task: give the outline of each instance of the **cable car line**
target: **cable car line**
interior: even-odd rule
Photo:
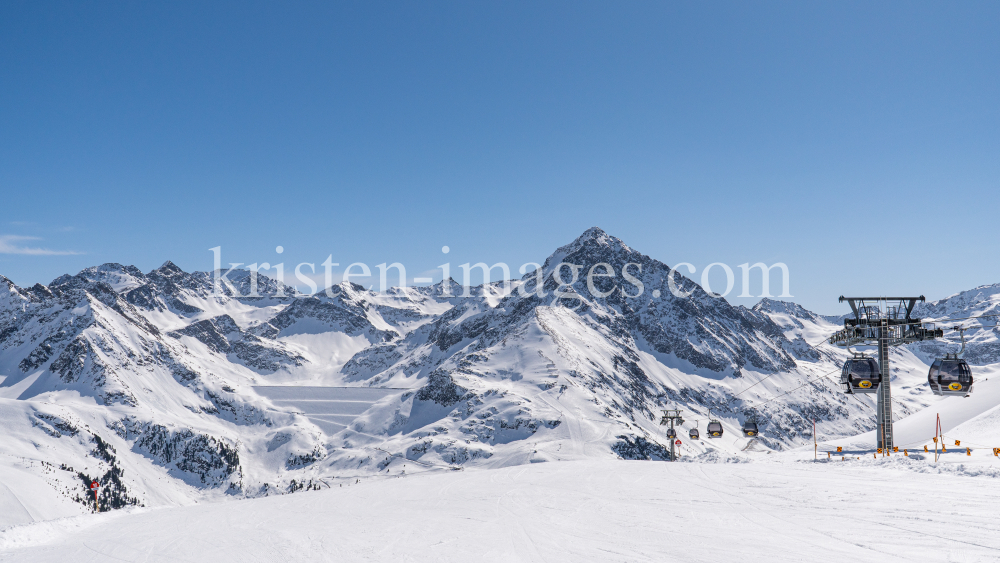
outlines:
[[[753,405],[741,429],[744,436],[752,438],[759,435],[757,415],[760,408],[770,403],[826,378],[841,370],[840,386],[843,392],[852,396],[861,406],[872,408],[856,395],[877,393],[885,378],[887,383],[892,373],[883,373],[882,356],[878,362],[863,353],[854,352],[848,344],[848,349],[853,355],[845,361],[841,369],[807,377],[802,384],[760,403]],[[959,332],[962,342],[962,350],[956,353],[947,353],[944,358],[939,358],[932,364],[928,377],[929,386],[936,395],[957,395],[970,396],[973,380],[970,368],[962,357],[966,347],[964,332],[975,328],[956,326],[951,328],[934,330],[954,330]],[[892,326],[925,325],[954,321],[995,318],[1000,317],[1000,314],[985,314],[973,316],[897,323]],[[724,431],[721,421],[715,417],[709,408],[709,420],[706,430],[709,438],[722,438]],[[836,355],[819,350],[821,345],[832,343],[832,335],[812,345],[808,345],[807,350],[814,350],[824,357],[835,361]],[[776,370],[731,396],[736,398],[781,372]],[[696,427],[689,430],[690,439],[701,439],[697,425],[700,419],[695,419]],[[677,433],[671,428],[667,437],[671,440],[677,439]],[[880,352],[886,361],[891,351],[888,347]],[[899,404],[897,400],[889,396],[889,401]],[[885,346],[884,336],[880,336],[883,340],[881,345]],[[821,387],[817,391],[829,391]],[[869,334],[861,339],[867,341]],[[979,447],[989,447],[970,443]]]
[[[737,393],[732,397],[736,398],[757,385],[781,372],[775,372],[762,378],[748,387]],[[1000,317],[1000,314],[993,315],[984,315],[977,317],[958,318],[950,319],[943,319],[940,321],[932,321],[935,322],[942,322],[945,320],[963,320],[971,318],[996,317]],[[809,349],[817,349],[817,347],[827,342],[826,339],[815,344],[809,346]],[[873,392],[877,389],[877,385],[871,383],[870,387],[872,391],[859,391],[862,392]],[[906,324],[929,324],[927,323],[921,322],[919,323],[903,323]],[[956,330],[959,328],[954,326],[954,328],[945,330]],[[971,375],[969,375],[970,381],[971,381]],[[969,387],[971,388],[971,382]],[[766,404],[765,402],[760,404]],[[859,378],[859,382],[861,381]],[[964,343],[963,348],[964,350]]]
[[[828,373],[815,376],[808,378],[806,382],[799,386],[792,389],[787,392],[772,398],[756,405],[758,407],[766,404],[779,398],[787,395],[801,388],[814,383],[813,379],[814,380],[818,380],[829,376],[835,373],[841,369],[837,369]]]
[[[966,317],[949,318],[945,318],[934,320],[921,319],[920,321],[895,323],[893,326],[904,326],[919,325],[932,324],[949,323],[953,321],[967,320],[971,320],[985,318],[1000,317],[1000,314],[990,314],[986,315],[982,315]]]
[[[780,372],[775,372],[762,378],[755,383],[734,395],[735,398],[752,388],[766,380]],[[809,349],[817,349],[817,347],[827,342],[827,338],[825,338],[816,344],[808,346]]]

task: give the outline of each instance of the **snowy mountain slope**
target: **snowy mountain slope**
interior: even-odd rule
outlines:
[[[327,344],[338,339],[349,343],[341,364],[357,351],[388,336],[394,338],[452,304],[427,297],[431,289],[398,290],[383,295],[340,286],[346,297],[313,299],[322,305],[295,317],[279,314],[293,306],[301,312],[310,301],[293,298],[293,290],[260,275],[254,285],[247,272],[231,271],[220,295],[213,292],[213,274],[185,273],[169,262],[145,275],[131,265],[107,264],[24,290],[3,277],[0,306],[0,398],[0,411],[8,416],[0,458],[15,461],[6,467],[16,473],[56,469],[48,482],[57,497],[74,499],[80,511],[90,502],[83,486],[92,478],[111,481],[103,491],[110,495],[106,507],[120,507],[123,503],[176,504],[225,493],[251,496],[314,486],[299,474],[327,454],[320,429],[284,406],[274,404],[251,390],[267,375],[283,381],[301,379],[329,369]],[[352,335],[350,326],[328,325],[312,332],[301,328],[308,323],[321,324],[326,303],[339,304],[347,317],[364,321]],[[292,334],[270,334],[273,321]],[[258,297],[246,297],[255,284]],[[382,314],[399,324],[387,324]]]
[[[794,303],[779,301],[768,298],[764,298],[752,308],[753,312],[763,315],[780,327],[785,338],[791,343],[790,352],[797,358],[817,360],[823,349],[818,349],[813,346],[823,341],[833,333],[843,328],[842,320],[832,322],[830,317],[821,316],[813,313]]]
[[[422,288],[393,288],[384,293],[372,292],[354,283],[340,283],[313,296],[296,299],[287,307],[268,320],[249,328],[250,333],[276,341],[300,354],[307,361],[285,366],[283,370],[269,377],[270,383],[293,383],[303,385],[345,385],[341,369],[354,355],[370,346],[397,342],[405,334],[429,322],[452,307],[460,298],[445,299],[436,297],[440,290],[440,285]]]
[[[739,437],[739,425],[754,413],[765,434],[757,443],[778,449],[804,439],[813,416],[847,434],[866,430],[874,423],[868,406],[833,392],[828,381],[821,380],[782,401],[756,407],[809,376],[839,371],[845,352],[837,350],[814,351],[804,339],[835,328],[828,321],[799,309],[795,318],[773,301],[767,310],[747,310],[708,295],[691,281],[677,276],[680,289],[693,292],[689,298],[674,298],[666,284],[667,266],[642,255],[598,229],[592,229],[548,258],[541,271],[545,296],[529,294],[538,281],[533,273],[513,284],[512,293],[492,306],[488,301],[467,300],[397,342],[379,344],[361,351],[342,368],[348,382],[414,389],[414,393],[400,393],[397,403],[360,418],[352,427],[332,438],[336,448],[328,463],[336,467],[341,456],[356,456],[353,445],[378,442],[388,452],[437,464],[472,462],[499,465],[549,459],[565,459],[610,452],[629,458],[664,458],[667,452],[658,411],[679,406],[704,429],[710,415],[722,419],[728,434],[722,440],[689,444],[694,453],[720,447],[734,452],[748,446],[749,440]],[[556,298],[555,266],[562,260],[582,266],[582,273],[602,262],[617,272],[630,263],[637,282],[623,287],[633,296],[640,282],[645,290],[639,297],[628,297],[605,278],[596,281],[592,292],[584,278],[573,284],[572,297]],[[741,391],[766,378],[765,382],[738,396]]]
[[[967,348],[964,358],[973,366],[983,366],[1000,362],[1000,329],[998,323],[1000,312],[1000,283],[971,289],[937,301],[919,304],[915,307],[914,316],[921,317],[929,321],[936,321],[939,328],[949,329],[956,325],[970,329],[965,333]],[[961,349],[961,340],[957,332],[946,330],[945,339],[941,341],[923,343],[912,347],[928,363],[947,352],[955,353]]]
[[[322,451],[319,430],[300,417],[275,412],[250,389],[255,373],[216,354],[199,354],[176,338],[163,333],[127,300],[128,290],[120,295],[103,281],[89,281],[85,276],[63,277],[47,288],[28,293],[25,299],[10,298],[5,305],[5,336],[0,344],[0,387],[5,436],[0,453],[29,461],[32,467],[58,468],[52,490],[86,504],[82,475],[108,480],[109,507],[135,503],[177,503],[178,495],[162,495],[162,486],[151,487],[151,479],[164,472],[185,492],[180,498],[196,499],[214,488],[247,495],[274,480],[274,473],[304,455]],[[250,456],[286,425],[294,429],[280,451],[271,456]]]
[[[312,297],[295,296],[293,289],[259,275],[256,297],[247,297],[253,283],[248,272],[233,271],[217,295],[212,272],[185,273],[170,262],[145,275],[129,265],[107,264],[26,289],[0,278],[0,411],[10,438],[0,443],[0,465],[37,485],[42,478],[57,499],[80,499],[78,511],[87,503],[81,474],[118,479],[108,493],[150,506],[287,492],[313,487],[336,476],[440,470],[459,465],[490,467],[587,458],[665,459],[669,446],[658,418],[663,408],[683,408],[687,421],[679,430],[684,455],[789,449],[811,441],[813,419],[823,437],[853,436],[874,428],[873,400],[840,395],[835,384],[846,352],[822,343],[840,325],[793,304],[765,299],[754,308],[735,307],[677,273],[675,285],[689,297],[674,297],[666,280],[670,268],[594,227],[554,252],[540,269],[508,284],[495,282],[473,288],[469,297],[455,284],[374,292],[355,284],[339,284]],[[319,404],[269,399],[253,387],[277,385],[383,388],[376,398],[340,412],[324,402],[320,427],[301,414]],[[939,402],[926,388],[926,353],[912,347],[893,351],[894,398],[901,418]],[[722,439],[689,441],[686,432],[695,425],[704,433],[709,418],[719,418],[726,430]],[[764,435],[754,440],[743,438],[738,429],[747,418],[757,420]],[[556,269],[563,261],[579,266],[578,279],[569,286],[570,268]],[[615,275],[586,279],[591,269]],[[39,507],[64,505],[47,500]]]
[[[110,285],[154,324],[164,330],[173,330],[184,327],[192,321],[209,319],[227,313],[244,329],[272,317],[294,300],[295,290],[263,275],[253,276],[246,270],[186,273],[168,260],[160,267],[144,275],[134,267],[109,264],[83,270],[76,276],[61,276],[50,285],[59,285],[75,278],[88,282],[104,282]],[[216,278],[220,279],[218,292],[215,288]]]

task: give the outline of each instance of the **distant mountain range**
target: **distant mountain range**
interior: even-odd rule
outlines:
[[[221,295],[213,292],[213,273],[186,273],[170,262],[146,274],[131,266],[106,264],[23,289],[0,275],[0,415],[6,435],[0,446],[0,462],[48,486],[59,511],[83,510],[89,501],[82,483],[100,478],[106,506],[178,504],[222,495],[253,496],[320,487],[346,475],[375,475],[407,464],[409,470],[478,465],[495,466],[596,456],[663,460],[669,447],[658,418],[663,408],[685,409],[684,454],[787,448],[809,440],[814,418],[824,434],[852,435],[873,427],[871,400],[841,396],[835,384],[845,353],[821,342],[840,326],[841,318],[817,316],[796,304],[766,299],[749,309],[709,295],[691,280],[675,273],[678,289],[691,295],[680,299],[667,286],[669,267],[594,227],[544,260],[541,271],[512,282],[512,293],[504,296],[501,282],[478,286],[466,297],[443,295],[444,283],[377,293],[347,282],[311,297],[293,298],[293,289],[260,275],[256,297],[249,298],[250,273],[233,271]],[[382,387],[386,392],[341,425],[323,425],[255,390],[255,386]],[[897,416],[904,416],[936,401],[922,383],[930,359],[959,345],[951,338],[894,352]],[[971,317],[998,312],[1000,284],[973,289],[937,302],[921,304],[915,314],[934,319]],[[971,327],[967,357],[974,366],[1000,362],[1000,344],[995,319],[960,321]],[[726,437],[713,441],[686,441],[687,428],[704,424],[716,417],[725,424]],[[583,266],[581,278],[567,290],[553,275],[559,262]],[[763,435],[755,441],[739,437],[738,426],[749,417],[759,422]],[[618,276],[594,278],[590,288],[584,275],[596,264],[608,265]],[[635,284],[621,285],[625,266],[645,290],[634,298]]]

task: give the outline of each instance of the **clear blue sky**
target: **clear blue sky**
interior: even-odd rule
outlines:
[[[0,272],[23,286],[112,260],[150,270],[169,258],[187,270],[211,269],[210,247],[222,245],[226,261],[341,262],[404,262],[413,277],[442,263],[538,261],[595,224],[667,264],[782,262],[789,264],[794,300],[823,313],[841,312],[837,295],[919,293],[935,298],[1000,279],[997,213],[1000,194],[1000,2],[573,2],[3,2],[0,9]],[[71,251],[80,254],[29,254],[25,249]]]

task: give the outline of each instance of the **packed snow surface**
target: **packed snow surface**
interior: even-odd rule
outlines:
[[[963,465],[943,474],[916,472],[930,462],[901,457],[819,463],[783,454],[776,456],[758,455],[747,463],[667,463],[600,460],[536,464],[495,469],[363,479],[320,491],[266,498],[164,509],[137,509],[47,522],[0,531],[0,559],[11,562],[184,561],[238,562],[259,561],[651,561],[716,562],[887,561],[997,561],[1000,557],[1000,520],[994,518],[1000,495],[996,480],[962,476]]]

